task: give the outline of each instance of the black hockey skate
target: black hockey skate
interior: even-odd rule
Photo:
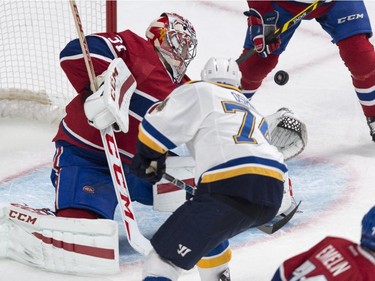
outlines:
[[[231,281],[230,276],[230,271],[228,267],[226,270],[222,272],[220,276],[218,281]]]
[[[375,143],[375,117],[366,117],[367,123],[370,129],[370,134],[372,138],[372,139]]]

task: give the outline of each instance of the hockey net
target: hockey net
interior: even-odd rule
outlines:
[[[0,117],[22,117],[30,119],[40,119],[52,122],[60,120],[64,113],[65,106],[76,94],[59,65],[59,53],[69,41],[78,37],[68,1],[8,0],[0,1],[0,14],[1,32],[0,49]],[[95,0],[85,1],[77,1],[85,34],[96,32],[111,31],[116,31],[116,1]]]

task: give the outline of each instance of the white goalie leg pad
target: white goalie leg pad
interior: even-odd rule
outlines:
[[[291,207],[293,199],[293,194],[291,182],[288,176],[288,173],[286,173],[284,177],[284,190],[282,202],[278,212],[277,215],[279,215],[283,213],[289,209]]]
[[[162,212],[171,212],[175,211],[178,207],[186,201],[186,191],[182,190],[171,183],[165,179],[163,179],[153,186],[153,206],[154,210]],[[182,180],[188,184],[195,186],[194,181],[194,171],[195,163],[192,157],[188,156],[171,156],[167,157],[166,166],[166,172],[171,175],[178,179]]]
[[[0,257],[10,258],[25,264],[49,271],[56,272],[81,275],[104,274],[114,274],[119,272],[119,256],[118,227],[117,223],[111,220],[97,220],[66,218],[55,217],[38,209],[34,209],[25,205],[12,203],[0,203]]]
[[[281,108],[275,113],[270,115],[265,118],[269,126],[269,130],[272,144],[277,147],[279,151],[283,154],[285,160],[291,159],[301,153],[305,148],[307,144],[307,132],[306,125],[301,121],[297,117],[292,111],[286,108]]]

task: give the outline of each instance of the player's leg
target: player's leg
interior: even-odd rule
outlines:
[[[269,73],[277,66],[278,60],[279,55],[270,54],[267,58],[263,58],[255,54],[240,64],[239,63],[239,67],[242,73],[241,85],[242,87],[242,93],[249,99],[251,99]],[[244,54],[249,50],[245,48],[243,52]]]
[[[298,27],[300,23],[293,26],[289,29],[280,35],[281,42],[280,47],[271,54],[265,58],[255,54],[243,62],[238,65],[242,73],[242,81],[241,79],[242,91],[248,99],[252,98],[256,91],[261,85],[263,81],[267,76],[277,65],[279,56],[286,48],[297,27]],[[284,23],[291,19],[294,15],[288,12],[273,2],[274,7],[279,13],[279,19],[277,23],[277,27],[281,27]],[[244,44],[244,48],[243,53],[254,48],[253,42],[250,39],[249,30],[247,30]]]
[[[323,17],[317,20],[333,39],[333,43],[337,44],[341,57],[352,76],[352,82],[363,111],[366,117],[370,127],[372,138],[375,142],[375,54],[374,47],[367,38],[372,35],[372,31],[368,15],[363,1],[348,1],[342,2],[338,1],[331,10]]]
[[[225,241],[216,246],[215,248],[206,254],[200,260],[197,264],[197,266],[201,280],[213,280],[217,281],[219,276],[225,274],[227,279],[230,280],[229,263],[232,256],[232,252],[230,248],[229,241],[225,239]]]
[[[276,214],[277,210],[241,201],[233,200],[226,196],[216,195],[202,194],[186,202],[174,212],[168,220],[160,227],[151,240],[151,242],[159,258],[158,262],[162,261],[164,266],[154,266],[155,258],[146,259],[144,266],[144,270],[143,277],[152,276],[157,276],[175,280],[176,276],[180,274],[175,267],[187,270],[193,268],[198,263],[200,259],[222,242],[251,227],[259,225],[268,221]],[[209,279],[203,281],[219,280],[221,272],[217,272],[217,276],[208,276]],[[232,205],[241,206],[242,211]],[[245,214],[242,210],[247,210]]]
[[[340,41],[337,44],[342,58],[352,75],[352,81],[358,98],[370,129],[370,135],[372,136],[372,140],[375,141],[375,53],[373,45],[369,41],[365,34],[356,35]]]

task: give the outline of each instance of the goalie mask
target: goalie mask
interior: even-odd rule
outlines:
[[[174,81],[179,83],[184,75],[190,62],[193,60],[196,54],[196,50],[197,42],[195,30],[191,23],[186,19],[174,13],[163,13],[160,17],[152,22],[146,30],[146,36],[150,42],[151,42],[171,68]]]
[[[234,59],[228,58],[230,59],[224,58],[215,58],[213,57],[208,60],[204,68],[201,73],[201,78],[203,81],[223,83],[238,87],[240,86],[240,81],[242,76],[240,71],[238,65]]]
[[[373,251],[375,251],[375,206],[363,217],[362,224],[361,245]]]

